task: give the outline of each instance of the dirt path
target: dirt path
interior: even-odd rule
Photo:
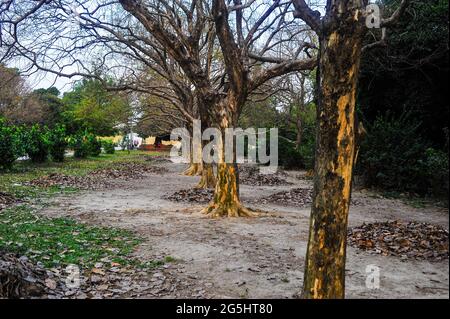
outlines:
[[[241,185],[242,200],[251,206],[275,213],[252,219],[209,219],[199,213],[203,205],[171,202],[160,198],[179,190],[194,186],[199,178],[180,175],[183,164],[162,164],[169,169],[169,173],[162,175],[152,175],[137,181],[125,182],[122,189],[86,192],[70,197],[58,197],[42,212],[51,216],[69,216],[89,223],[123,227],[133,230],[146,239],[135,254],[145,260],[158,259],[170,256],[178,260],[156,271],[155,277],[169,278],[171,282],[179,283],[176,289],[164,289],[156,295],[143,293],[142,297],[261,298],[292,298],[300,289],[303,280],[304,258],[307,240],[309,208],[286,207],[269,204],[258,206],[256,199],[284,190],[299,187],[311,187],[311,181],[295,179],[298,172],[289,172],[288,180],[295,184],[288,186],[261,187]],[[347,298],[449,298],[449,261],[434,262],[410,260],[404,261],[397,257],[376,255],[349,247],[347,267]],[[439,208],[416,209],[400,201],[377,198],[370,194],[356,191],[353,196],[354,204],[351,208],[349,224],[355,226],[367,222],[392,220],[428,222],[441,225],[448,229],[449,218],[447,209]],[[369,264],[380,267],[380,289],[366,289],[366,268]]]

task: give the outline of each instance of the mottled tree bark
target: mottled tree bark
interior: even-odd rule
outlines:
[[[222,144],[218,149],[219,153],[219,162],[217,165],[217,181],[215,188],[214,196],[212,202],[202,212],[212,217],[249,217],[255,214],[243,206],[240,201],[239,194],[239,174],[237,165],[235,160],[236,158],[235,147],[233,147],[233,163],[225,163],[224,148]],[[213,126],[219,128],[222,133],[222,142],[225,143],[225,128],[234,128],[237,122],[238,114],[235,110],[239,109],[239,105],[240,101],[231,93],[227,97],[219,100],[210,108],[211,112],[211,118]]]
[[[202,164],[198,163],[193,163],[191,158],[191,161],[189,165],[185,171],[183,171],[183,175],[190,176],[198,176],[202,175]]]
[[[318,120],[313,202],[311,214],[309,240],[307,249],[303,297],[308,298],[344,298],[347,226],[355,148],[355,138],[354,121],[356,90],[362,43],[366,26],[358,21],[360,9],[355,2],[351,7],[349,3],[340,2],[340,6],[329,8],[327,26],[320,35],[320,51],[318,77],[319,86],[317,116]]]
[[[196,188],[204,188],[202,189],[211,188],[215,188],[216,184],[216,179],[214,174],[213,165],[208,163],[203,163],[202,166],[200,174],[201,174],[201,178],[198,185],[197,184]]]
[[[191,144],[190,159],[189,157],[190,162],[188,167],[183,173],[183,175],[190,176],[201,176],[202,174],[202,163],[195,163],[194,160],[194,155],[193,155],[195,144],[192,140]],[[189,128],[191,139],[193,134],[193,130],[192,125],[189,125]]]

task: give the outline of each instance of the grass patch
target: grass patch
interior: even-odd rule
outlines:
[[[32,260],[41,262],[47,267],[54,267],[75,264],[83,268],[90,268],[103,258],[107,258],[122,265],[135,264],[137,260],[131,259],[130,255],[141,240],[126,230],[112,228],[91,226],[82,224],[68,218],[47,218],[33,214],[31,209],[24,205],[3,210],[0,214],[0,249],[25,255]]]
[[[13,169],[7,172],[0,172],[0,189],[5,192],[9,193],[20,199],[36,199],[47,198],[62,193],[64,194],[77,192],[79,189],[68,187],[60,187],[56,186],[47,188],[25,185],[24,183],[43,176],[53,173],[57,173],[74,176],[83,176],[94,170],[110,167],[112,164],[128,162],[144,162],[146,156],[157,156],[163,154],[158,152],[135,151],[117,151],[113,154],[102,154],[97,157],[89,157],[85,159],[78,159],[71,157],[67,157],[63,163],[48,162],[39,164],[33,163],[29,161],[17,161]]]
[[[176,258],[175,258],[171,256],[166,256],[164,259],[165,262],[167,263],[171,263],[176,262]]]

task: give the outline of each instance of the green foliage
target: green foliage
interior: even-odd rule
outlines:
[[[80,132],[70,137],[69,141],[69,145],[74,151],[74,158],[85,158],[88,156],[96,156],[100,155],[101,151],[101,146],[102,146],[101,142],[94,134],[86,132],[80,133]]]
[[[51,128],[64,121],[63,114],[63,103],[59,96],[60,93],[58,89],[54,87],[49,87],[51,88],[45,89],[41,88],[33,91],[33,95],[37,97],[40,103],[43,105],[46,112],[44,119],[44,123]]]
[[[106,257],[112,261],[124,264],[134,263],[134,260],[130,258],[133,248],[141,241],[128,231],[119,229],[100,227],[87,226],[70,219],[62,218],[47,218],[35,215],[26,205],[4,210],[0,216],[0,249],[25,254],[34,261],[41,261],[46,267],[62,266],[73,264],[88,268],[92,267],[97,262]]]
[[[440,187],[442,181],[441,176],[448,176],[448,160],[444,154],[429,147],[428,143],[418,134],[417,130],[420,124],[411,120],[411,113],[406,112],[399,119],[389,115],[382,117],[378,117],[369,129],[368,134],[361,144],[360,160],[356,171],[363,176],[366,186],[380,188],[386,190],[411,192],[423,195],[432,193],[436,187]]]
[[[66,120],[66,125],[72,133],[79,130],[87,130],[97,135],[106,136],[116,133],[116,126],[120,123],[125,123],[130,115],[130,107],[126,97],[119,94],[107,91],[99,80],[84,79],[75,85],[73,90],[64,94],[63,101],[65,109],[64,116]]]
[[[362,57],[358,89],[358,104],[361,109],[365,123],[372,123],[376,117],[384,114],[388,111],[400,116],[404,109],[413,110],[422,123],[420,128],[424,137],[436,147],[443,148],[447,139],[443,131],[448,128],[449,106],[449,82],[448,17],[449,0],[413,0],[402,17],[389,31],[386,46],[365,51]],[[387,7],[383,10],[386,17],[398,7],[400,0],[383,0],[379,1]],[[366,39],[366,43],[373,43],[373,33],[369,32]]]
[[[74,157],[77,158],[85,158],[90,155],[89,154],[89,146],[87,142],[86,143],[86,138],[85,134],[81,133],[77,133],[69,138],[69,145],[74,151]]]
[[[300,152],[296,147],[294,142],[280,136],[279,139],[278,149],[279,161],[279,165],[287,169],[304,168],[303,158]]]
[[[423,176],[424,174],[425,183],[428,187],[428,193],[439,197],[448,197],[449,193],[449,160],[448,153],[438,150],[431,148],[427,148],[425,155],[425,160],[423,163],[424,169]]]
[[[294,141],[297,139],[298,130],[296,126],[291,122],[280,127],[279,152],[279,161],[282,166],[289,168],[311,169],[314,167],[315,153],[315,142],[316,120],[316,107],[312,102],[303,110],[297,110],[291,115],[295,117],[299,116],[301,119],[301,137],[299,145],[295,145]]]
[[[300,154],[301,164],[301,168],[308,169],[312,169],[314,168],[315,156],[315,141],[314,134],[310,134],[310,135],[305,134],[305,135],[298,149],[298,153]]]
[[[49,137],[49,132],[46,127],[36,124],[25,130],[25,134],[23,136],[23,143],[25,151],[30,158],[32,162],[37,163],[42,163],[46,161],[48,157],[50,144]]]
[[[90,156],[99,156],[101,153],[101,149],[102,145],[100,140],[94,135],[92,134],[88,134],[86,137],[86,141],[88,145],[88,151]]]
[[[68,145],[65,127],[61,125],[56,125],[53,129],[49,131],[49,138],[48,136],[50,147],[49,145],[50,154],[54,162],[64,162],[64,157],[65,151]]]
[[[20,128],[13,126],[9,126],[4,119],[0,119],[0,170],[10,169],[17,158],[23,154],[23,149],[21,143],[21,132]]]
[[[106,154],[114,154],[115,152],[115,148],[116,144],[109,140],[104,140],[101,142],[102,144],[103,149]]]
[[[129,154],[123,151],[116,151],[115,154],[109,155],[109,154],[99,157],[91,157],[87,159],[79,159],[72,157],[66,157],[63,165],[50,161],[43,164],[36,164],[29,161],[19,161],[15,163],[14,170],[0,172],[0,187],[1,191],[11,194],[18,198],[27,200],[36,199],[39,201],[47,197],[62,193],[67,194],[78,191],[73,187],[61,187],[56,185],[51,187],[39,187],[27,184],[28,181],[54,173],[57,173],[70,176],[83,176],[95,170],[111,167],[119,163],[143,163],[148,156],[159,156],[162,154],[156,152],[150,154],[144,151],[137,151]]]

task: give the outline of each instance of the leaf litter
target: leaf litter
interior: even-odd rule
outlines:
[[[441,261],[449,258],[449,248],[448,231],[441,226],[420,222],[413,222],[385,221],[387,222],[365,223],[360,226],[348,229],[348,243],[352,246],[367,251],[386,256],[394,256],[402,258],[402,260],[414,259],[418,260]]]

